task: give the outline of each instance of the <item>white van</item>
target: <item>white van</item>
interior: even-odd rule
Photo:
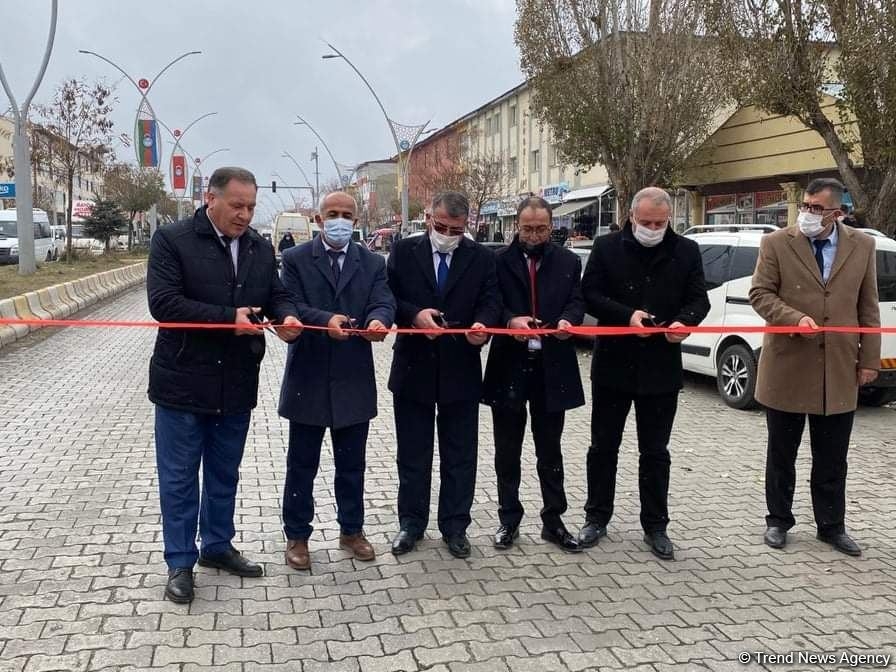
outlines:
[[[0,264],[17,264],[19,259],[17,212],[15,208],[0,210]],[[57,256],[47,213],[43,210],[33,209],[33,215],[35,258],[38,263],[55,260]]]
[[[751,308],[749,293],[758,256],[760,239],[767,232],[777,230],[777,227],[754,227],[721,226],[717,227],[697,227],[684,233],[700,246],[711,310],[700,326],[765,326],[765,321]],[[711,333],[694,333],[682,342],[683,369],[716,378],[718,390],[724,402],[731,407],[741,409],[755,406],[754,394],[757,363],[762,344],[762,334],[748,333],[715,334]],[[896,327],[896,242],[876,231],[867,230],[875,240],[881,324],[885,327]],[[860,389],[859,398],[862,403],[877,406],[896,400],[896,334],[883,334],[880,375],[875,382]]]

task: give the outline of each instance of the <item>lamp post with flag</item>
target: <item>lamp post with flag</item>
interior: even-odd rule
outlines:
[[[93,51],[80,49],[79,53],[95,56],[113,67],[132,83],[141,95],[136,114],[134,137],[134,144],[139,166],[144,167],[158,168],[161,164],[161,135],[158,128],[159,121],[148,99],[148,95],[151,89],[155,85],[168,69],[188,56],[202,54],[197,50],[186,52],[174,59],[165,66],[151,79],[141,78],[137,81],[126,72],[121,66],[104,56]],[[153,205],[150,211],[150,225],[151,235],[154,234],[157,224],[157,205]]]

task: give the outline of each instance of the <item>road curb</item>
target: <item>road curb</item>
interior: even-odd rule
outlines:
[[[99,273],[5,299],[0,299],[0,317],[24,319],[63,319],[104,299],[119,295],[132,287],[145,281],[147,266],[147,261],[134,264]],[[10,344],[36,330],[44,327],[37,325],[0,325],[0,348]]]

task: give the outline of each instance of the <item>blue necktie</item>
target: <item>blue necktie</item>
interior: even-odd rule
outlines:
[[[328,250],[327,253],[329,255],[331,263],[331,268],[335,282],[338,285],[340,279],[341,271],[339,264],[339,260],[343,252],[340,250]]]
[[[814,240],[813,243],[815,250],[815,258],[818,265],[822,280],[824,280],[824,264],[823,251],[827,244],[830,242],[828,238],[821,240]]]
[[[449,267],[447,262],[448,254],[450,253],[444,253],[438,252],[440,258],[437,271],[437,284],[440,295],[443,292],[448,279]]]

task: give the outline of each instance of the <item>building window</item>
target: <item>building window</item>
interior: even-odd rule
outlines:
[[[499,134],[501,131],[501,116],[499,111],[493,118],[493,134]]]
[[[549,150],[549,165],[553,167],[558,165],[559,163],[558,151],[556,145],[550,145]]]
[[[509,158],[509,163],[508,167],[509,177],[514,179],[518,177],[518,160],[516,156]]]
[[[512,105],[509,109],[509,126],[514,128],[517,124],[517,105]]]
[[[530,168],[530,172],[539,172],[541,168],[540,157],[540,150],[535,149],[531,151]]]

